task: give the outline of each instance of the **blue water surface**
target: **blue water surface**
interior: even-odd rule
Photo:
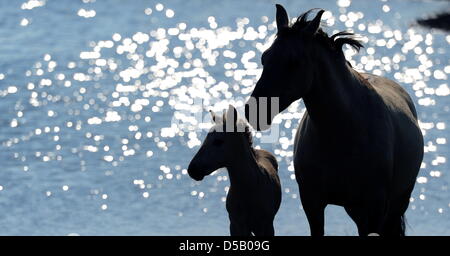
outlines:
[[[260,54],[271,43],[275,33],[275,1],[240,1],[174,0],[161,2],[144,0],[62,0],[0,1],[0,235],[228,235],[228,221],[224,203],[229,184],[226,171],[221,170],[199,182],[192,181],[186,173],[187,166],[206,134],[207,121],[199,126],[194,117],[203,110],[197,103],[200,98],[214,110],[221,111],[231,103],[239,107],[250,93],[261,72]],[[410,0],[356,1],[344,0],[290,1],[281,1],[292,18],[309,9],[319,7],[327,10],[323,18],[324,29],[329,33],[347,29],[361,35],[365,47],[359,54],[345,47],[345,54],[357,70],[386,76],[399,82],[410,93],[416,104],[425,141],[425,156],[407,214],[409,235],[450,235],[449,151],[448,142],[450,115],[448,77],[450,72],[449,53],[450,35],[446,32],[418,27],[414,20],[450,8],[449,1],[418,1]],[[281,136],[273,143],[262,143],[260,133],[255,133],[255,144],[275,153],[280,163],[280,172],[283,188],[283,201],[275,222],[276,235],[309,235],[309,228],[300,202],[292,164],[292,142],[296,127],[305,109],[299,100],[277,117]],[[356,227],[340,207],[328,206],[326,210],[326,235],[357,235]]]

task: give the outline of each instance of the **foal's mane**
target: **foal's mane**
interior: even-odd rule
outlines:
[[[253,145],[253,138],[252,134],[251,129],[246,121],[242,119],[238,118],[235,123],[235,132],[241,131],[243,130],[244,135],[248,142],[250,147],[254,146]],[[227,118],[226,120],[226,115],[224,112],[222,119],[223,130],[225,131],[226,130],[226,126]]]
[[[347,44],[353,48],[357,51],[364,47],[355,37],[356,37],[354,33],[346,31],[342,31],[330,36],[320,28],[319,28],[315,35],[314,34],[314,39],[326,45],[331,49],[338,52],[342,53],[342,45]],[[291,27],[286,27],[279,31],[279,34],[290,33],[288,34],[300,32],[307,27],[307,26],[311,21],[307,21],[308,15],[316,9],[312,9],[304,13],[299,16]]]

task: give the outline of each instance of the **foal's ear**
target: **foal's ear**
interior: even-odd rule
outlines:
[[[230,122],[231,120],[234,125],[237,123],[238,114],[236,109],[231,105],[230,104],[226,114],[226,120],[228,124],[229,120]]]
[[[325,11],[322,8],[317,14],[315,18],[311,21],[310,21],[308,25],[305,29],[306,34],[313,35],[317,32],[320,26],[321,17]]]
[[[211,117],[214,123],[215,122],[217,121],[216,114],[211,110],[209,110],[209,111],[211,115]]]
[[[276,4],[276,17],[277,29],[280,30],[281,28],[288,27],[289,25],[289,20],[288,15],[285,9],[282,5],[278,4]]]

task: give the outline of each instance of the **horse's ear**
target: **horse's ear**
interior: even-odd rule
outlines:
[[[281,28],[288,27],[289,25],[289,20],[288,15],[285,9],[282,5],[278,4],[276,4],[276,17],[277,29],[280,30]]]
[[[317,14],[315,18],[311,21],[309,23],[305,29],[306,30],[304,30],[306,34],[313,35],[317,32],[320,26],[321,17],[325,11],[321,9]]]

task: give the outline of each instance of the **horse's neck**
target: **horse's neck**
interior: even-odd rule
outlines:
[[[234,187],[233,190],[245,189],[249,189],[250,183],[254,180],[254,176],[258,167],[254,150],[250,145],[246,145],[243,143],[245,145],[239,145],[233,152],[233,160],[227,167],[230,179],[230,185]]]
[[[327,56],[323,55],[317,65],[310,92],[304,96],[304,101],[310,117],[315,124],[324,126],[328,129],[335,125],[350,124],[354,116],[350,114],[355,112],[359,102],[361,101],[362,91],[367,89],[362,83],[360,75],[355,71],[342,59],[331,58]]]

